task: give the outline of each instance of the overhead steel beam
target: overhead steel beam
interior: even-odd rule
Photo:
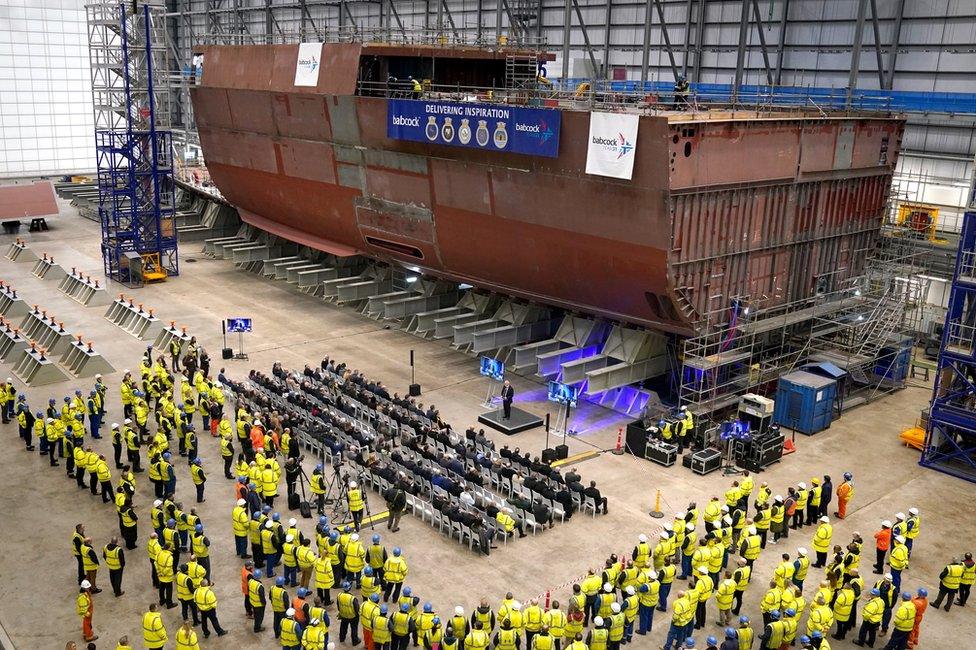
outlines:
[[[495,40],[496,44],[500,42],[500,38],[502,34],[503,5],[503,0],[497,0],[496,13],[496,25],[495,34],[496,38]]]
[[[885,81],[884,88],[889,90],[893,88],[893,79],[895,71],[898,53],[898,49],[900,45],[900,37],[904,15],[905,0],[897,0],[894,26],[891,41],[891,47],[888,58],[887,75]]]
[[[264,34],[267,43],[273,43],[274,20],[272,10],[272,0],[265,0],[265,29]]]
[[[456,41],[460,41],[460,34],[446,0],[440,0],[443,10],[446,16],[451,29]]]
[[[706,14],[706,0],[699,0],[698,5],[698,13],[696,17],[695,56],[694,64],[695,68],[695,73],[694,77],[696,82],[700,82],[701,60],[703,47],[704,33],[704,29]]]
[[[610,54],[611,27],[613,8],[613,0],[606,0],[604,37],[603,60],[603,77],[610,80],[610,66],[609,68]]]
[[[884,71],[882,50],[879,23],[879,19],[876,0],[870,0],[870,4],[873,30],[873,34],[876,56],[876,63],[879,80],[879,88],[884,88],[885,78]]]
[[[562,67],[562,77],[564,84],[569,77],[569,68],[570,46],[572,22],[572,8],[569,2],[564,2],[563,29]]]
[[[477,22],[476,27],[476,40],[479,44],[483,38],[483,24],[482,20],[483,14],[483,0],[477,0],[476,7],[476,18]],[[390,0],[391,4],[394,0]]]
[[[749,12],[750,4],[749,0],[742,0],[741,5],[739,33],[736,64],[732,94],[733,101],[737,98],[739,90],[743,82],[744,66],[747,46],[749,23]]]
[[[752,0],[752,4],[755,18],[757,31],[760,43],[763,60],[767,78],[767,84],[773,85],[773,78],[769,55],[763,30],[763,22],[758,2],[758,0]]]
[[[777,52],[777,64],[774,79],[774,85],[780,85],[781,83],[783,66],[785,58],[787,41],[788,18],[790,6],[790,0],[783,0],[782,5],[782,13],[778,37]]]
[[[399,30],[406,41],[406,35],[404,25],[397,10],[395,6],[395,0],[388,0],[388,7],[390,14],[396,22]]]
[[[691,34],[691,29],[692,9],[694,0],[687,0],[686,5],[685,28],[684,32],[685,36],[684,41],[683,59],[682,66],[682,75],[687,78],[689,66],[689,62],[691,43],[690,32]]]
[[[680,75],[677,67],[674,53],[663,11],[662,5],[660,0],[653,0],[661,26],[662,33],[665,44],[666,51],[668,55],[670,64],[675,81],[677,81]]]
[[[860,65],[860,57],[863,40],[863,36],[864,26],[869,0],[859,0],[858,2],[854,37],[851,55],[851,65],[848,84],[847,100],[849,105],[853,96],[853,92],[856,87]]]
[[[642,61],[641,66],[641,76],[642,90],[644,85],[648,80],[650,45],[650,38],[652,23],[652,11],[651,4],[654,0],[646,0],[645,15],[645,20],[643,34]]]
[[[579,5],[578,0],[571,0],[574,9],[579,22],[584,41],[584,45],[590,59],[594,78],[599,72],[599,67],[596,61],[594,52],[588,35],[588,31]]]

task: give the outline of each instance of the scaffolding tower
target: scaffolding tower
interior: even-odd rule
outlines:
[[[683,341],[679,401],[700,416],[715,413],[736,405],[741,395],[747,392],[772,393],[779,377],[806,364],[830,362],[846,373],[845,387],[837,409],[849,408],[903,387],[908,376],[915,332],[918,328],[927,285],[918,262],[918,243],[903,227],[888,225],[893,231],[880,238],[874,248],[854,253],[869,257],[865,273],[812,297],[772,308],[764,308],[762,300],[744,296],[733,299],[730,306],[721,313],[709,314],[701,335]]]
[[[175,217],[175,191],[172,138],[169,128],[170,102],[165,49],[166,36],[165,7],[161,4],[100,1],[86,5],[88,24],[94,112],[100,220],[102,228],[102,251],[105,273],[110,279],[130,284],[139,279],[146,281],[162,280],[179,272]]]
[[[954,273],[952,280],[930,411],[926,426],[926,435],[920,462],[922,466],[976,482],[976,212],[965,212]]]

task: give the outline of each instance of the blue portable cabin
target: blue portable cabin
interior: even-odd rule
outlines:
[[[803,371],[795,371],[779,378],[774,411],[774,423],[807,435],[812,435],[829,427],[833,419],[833,406],[836,395],[837,385],[836,380]]]

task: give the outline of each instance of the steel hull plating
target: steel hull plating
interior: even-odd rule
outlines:
[[[559,158],[540,158],[390,140],[386,136],[386,99],[354,95],[357,64],[363,45],[326,45],[318,88],[292,87],[297,46],[206,47],[206,73],[192,94],[203,151],[212,179],[248,222],[309,246],[341,255],[359,254],[419,268],[431,274],[562,307],[681,334],[691,333],[706,315],[739,296],[761,301],[767,306],[802,298],[860,272],[878,233],[902,130],[901,120],[870,118],[757,117],[656,115],[641,117],[632,182],[585,175],[589,118],[587,111],[563,109]]]

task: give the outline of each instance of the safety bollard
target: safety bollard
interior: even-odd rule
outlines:
[[[623,428],[618,428],[618,435],[615,449],[611,452],[615,455],[623,455]]]
[[[661,510],[661,489],[656,490],[656,495],[654,509],[648,514],[653,518],[661,518],[664,516]]]

